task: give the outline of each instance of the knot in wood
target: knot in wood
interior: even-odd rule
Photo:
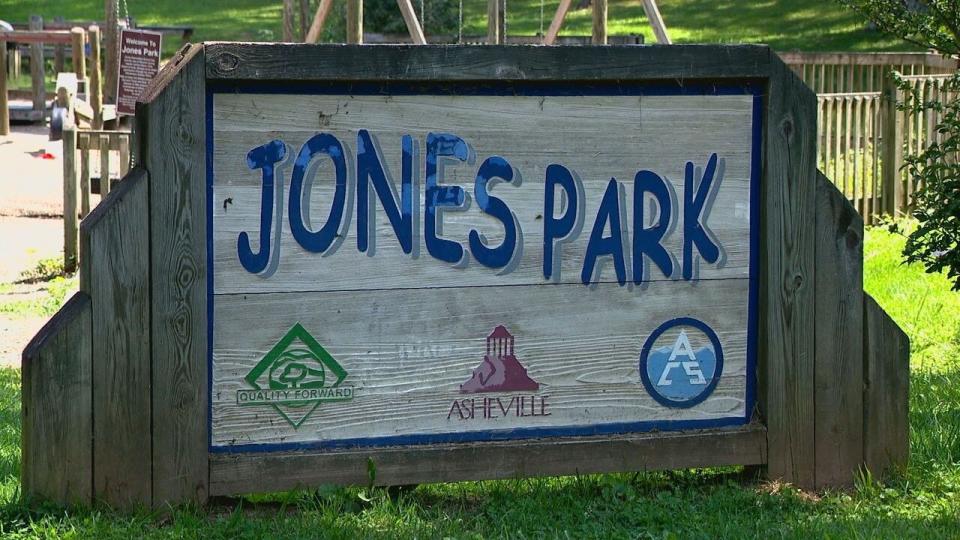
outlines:
[[[781,124],[781,130],[783,134],[788,140],[792,137],[793,131],[793,123],[792,118],[787,117],[783,120]]]
[[[235,70],[238,66],[240,62],[239,57],[231,53],[225,52],[219,55],[216,61],[217,69],[222,72],[229,72]]]

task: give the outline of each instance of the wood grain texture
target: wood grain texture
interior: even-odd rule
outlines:
[[[82,292],[76,294],[50,319],[25,348],[22,359],[22,417],[21,475],[23,492],[26,497],[53,501],[60,504],[87,504],[91,503],[93,463],[92,459],[91,348],[91,305],[89,296]]]
[[[723,280],[697,283],[667,283],[629,290],[610,283],[591,288],[580,285],[551,285],[495,288],[475,287],[427,291],[381,290],[323,293],[227,295],[215,296],[212,404],[212,445],[275,444],[507,430],[523,428],[562,428],[652,421],[725,420],[733,422],[746,416],[747,280]],[[284,409],[294,423],[307,416],[296,428],[269,405],[240,405],[237,391],[250,388],[244,379],[284,335],[299,322],[348,373],[344,383],[355,388],[350,402],[321,404],[315,411]],[[716,331],[724,358],[719,385],[704,402],[689,408],[669,408],[655,402],[642,385],[638,371],[641,348],[658,325],[679,316],[695,317]],[[515,336],[516,357],[540,386],[537,391],[490,394],[462,394],[460,388],[483,361],[486,336],[501,323]],[[453,400],[502,396],[504,404],[517,394],[548,396],[548,416],[535,417],[510,415],[462,420],[450,412]],[[706,344],[700,334],[688,333],[694,351]],[[673,345],[679,332],[671,331],[657,345]],[[637,426],[630,431],[650,429]]]
[[[815,482],[814,424],[815,292],[816,275],[814,263],[816,172],[816,96],[771,52],[771,68],[767,99],[761,216],[763,233],[761,243],[759,376],[765,388],[761,390],[761,405],[767,420],[769,453],[768,476],[811,488]]]
[[[909,457],[909,405],[910,345],[909,338],[876,302],[873,298],[864,294],[864,377],[865,381],[864,404],[864,458],[867,468],[880,479],[893,470],[903,470],[907,465]]]
[[[592,0],[592,44],[597,45],[607,45],[607,17],[608,11],[607,4],[607,0]]]
[[[560,49],[532,46],[499,47],[495,46],[458,47],[448,46],[387,46],[365,47],[346,45],[321,45],[210,43],[205,45],[207,61],[207,76],[211,79],[232,80],[323,81],[399,80],[418,81],[442,78],[450,80],[526,80],[581,81],[614,80],[665,80],[711,78],[763,78],[770,74],[771,56],[769,48],[762,46],[677,45],[670,47],[646,47],[610,46],[601,48],[567,47]]]
[[[116,507],[128,508],[151,504],[151,465],[146,456],[151,456],[151,405],[149,262],[148,181],[146,172],[140,168],[117,185],[81,224],[81,240],[84,253],[81,274],[81,290],[90,295],[92,303],[93,358],[94,476],[94,497]]]
[[[7,61],[7,41],[0,39],[0,136],[4,136],[9,135],[10,130],[9,115],[9,109],[7,87],[7,76],[8,72]]]
[[[32,88],[33,110],[40,112],[43,118],[46,114],[46,94],[44,64],[44,58],[43,43],[39,42],[34,42],[30,44],[30,56]],[[42,17],[35,15],[31,15],[29,24],[31,30],[41,31],[43,28],[43,21]]]
[[[554,281],[580,284],[586,246],[608,181],[615,177],[623,187],[623,223],[633,231],[633,179],[640,169],[652,170],[673,186],[673,224],[663,244],[678,261],[670,277],[651,264],[647,276],[654,280],[679,279],[683,232],[684,167],[689,160],[702,170],[712,153],[717,153],[722,167],[711,208],[703,219],[725,252],[719,265],[700,264],[699,279],[748,278],[751,206],[749,192],[752,149],[753,97],[748,95],[714,96],[370,96],[219,94],[214,94],[213,207],[216,293],[302,291],[504,285],[543,283],[544,231],[544,175],[548,164],[560,163],[580,177],[582,229],[559,248],[562,257]],[[367,128],[379,143],[379,154],[399,194],[401,164],[400,139],[406,133],[418,140],[415,181],[414,254],[404,254],[379,201],[371,211],[377,227],[367,254],[357,250],[356,211],[351,194],[342,231],[343,243],[332,254],[308,254],[290,233],[287,204],[293,158],[307,139],[321,130],[339,136],[353,164],[358,129]],[[487,269],[469,255],[466,266],[455,268],[430,256],[424,243],[423,147],[427,132],[454,132],[470,144],[476,157],[473,164],[448,162],[443,169],[443,184],[460,186],[475,200],[475,176],[480,162],[495,154],[509,160],[519,180],[497,183],[490,193],[508,204],[522,233],[519,260],[509,271]],[[269,278],[247,272],[238,261],[237,238],[244,231],[252,238],[252,248],[258,251],[261,196],[261,173],[246,166],[246,152],[275,138],[287,144],[288,163],[279,168],[283,205],[277,267]],[[443,212],[443,236],[466,245],[471,228],[483,233],[491,247],[503,241],[503,225],[471,202],[468,210]],[[316,228],[329,213],[334,188],[330,160],[320,160],[311,192],[310,212]],[[599,274],[604,281],[616,280],[609,266]],[[348,167],[352,193],[356,192],[355,167]],[[662,145],[663,140],[676,140],[682,132],[683,144]]]
[[[855,474],[863,462],[863,336],[863,221],[855,209],[826,177],[817,173],[816,224],[816,304],[815,427],[816,487],[848,487],[853,484]]]
[[[69,124],[63,131],[63,207],[64,229],[64,271],[69,273],[76,272],[78,261],[78,235],[79,231],[78,214],[78,178],[77,155],[77,128]]]
[[[159,412],[153,417],[153,500],[158,504],[189,501],[204,502],[207,497],[207,337],[206,296],[207,290],[205,196],[205,143],[204,135],[205,101],[204,60],[201,47],[183,50],[176,63],[151,92],[143,111],[143,151],[141,161],[150,173],[150,264],[152,309],[151,316],[153,392],[152,409]]]
[[[376,468],[374,483],[378,485],[394,485],[486,479],[503,479],[537,475],[586,474],[619,471],[637,471],[715,466],[763,464],[767,457],[765,428],[757,423],[739,428],[682,433],[637,435],[616,437],[596,437],[473,444],[456,444],[327,452],[298,452],[270,454],[211,454],[211,495],[232,495],[257,491],[279,491],[322,484],[369,484],[368,464],[372,461]]]

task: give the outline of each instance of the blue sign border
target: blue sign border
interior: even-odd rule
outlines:
[[[208,401],[207,414],[208,450],[212,453],[241,453],[394,446],[425,444],[500,441],[536,438],[609,435],[656,431],[672,431],[744,425],[750,421],[755,402],[758,307],[760,185],[764,94],[765,83],[761,81],[716,84],[675,82],[637,83],[595,83],[500,81],[480,82],[449,81],[416,83],[404,82],[370,83],[317,82],[280,84],[264,81],[206,81],[206,137],[207,289],[207,338]],[[750,183],[750,240],[745,409],[744,416],[694,420],[666,420],[610,423],[588,426],[568,426],[472,431],[468,432],[357,438],[295,443],[265,443],[214,446],[212,441],[213,329],[214,299],[213,284],[213,95],[225,94],[408,95],[531,96],[614,96],[753,95],[753,114]]]

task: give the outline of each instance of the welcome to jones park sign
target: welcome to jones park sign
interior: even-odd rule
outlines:
[[[156,504],[333,482],[386,484],[721,465],[766,465],[767,475],[810,487],[848,484],[861,463],[876,470],[905,461],[905,338],[862,290],[862,222],[840,193],[815,172],[815,96],[765,47],[341,47],[206,43],[184,49],[160,74],[137,106],[138,166],[82,224],[81,290],[24,351],[24,491],[63,500]],[[64,411],[40,397],[55,390],[74,406]]]

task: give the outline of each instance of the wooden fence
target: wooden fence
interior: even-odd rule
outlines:
[[[881,92],[891,70],[908,76],[947,74],[958,70],[958,60],[933,53],[823,53],[790,52],[778,54],[803,80],[806,84],[818,94],[872,92]]]
[[[128,173],[131,165],[131,134],[127,132],[92,130],[79,130],[74,126],[68,126],[63,132],[64,208],[64,253],[65,271],[72,272],[76,270],[80,255],[78,251],[79,221],[91,212],[91,194],[99,194],[102,200],[112,189],[114,182]],[[91,175],[92,164],[98,164],[98,177]],[[115,161],[111,160],[111,154],[117,154],[119,158]],[[96,161],[91,157],[96,152]],[[112,163],[114,172],[110,173]]]
[[[918,113],[898,109],[907,100],[906,92],[897,87],[893,77],[887,76],[882,90],[871,91],[818,94],[818,166],[835,184],[859,211],[867,223],[876,223],[881,214],[900,215],[910,212],[912,195],[918,187],[903,167],[904,157],[921,153],[931,142],[940,141],[943,136],[935,129],[943,114],[933,109]],[[947,100],[955,97],[956,93],[947,91],[946,84],[952,74],[933,75],[901,75],[925,102],[932,99]]]

